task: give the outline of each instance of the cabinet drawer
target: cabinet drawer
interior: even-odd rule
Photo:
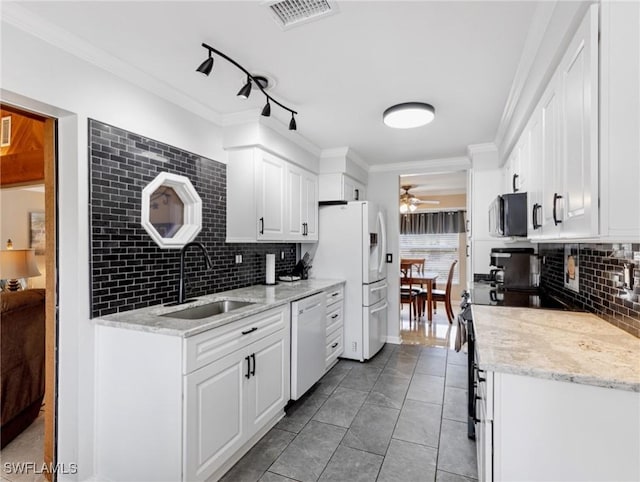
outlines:
[[[327,300],[326,302],[328,307],[337,302],[344,299],[344,285],[339,286],[339,287],[326,291]]]
[[[326,323],[326,334],[328,335],[335,331],[338,327],[342,327],[343,323],[343,301],[339,301],[330,306],[327,310]]]
[[[183,373],[189,373],[268,335],[289,326],[289,305],[287,304],[225,325],[184,340],[184,348]]]
[[[326,367],[329,367],[343,352],[343,331],[340,329],[328,338],[326,349]]]

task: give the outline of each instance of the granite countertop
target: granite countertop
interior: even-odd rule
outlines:
[[[640,392],[640,339],[589,313],[523,308],[472,305],[472,309],[477,351],[480,369],[492,371]]]
[[[292,282],[279,282],[275,286],[257,285],[217,293],[196,298],[191,302],[176,306],[157,305],[145,308],[104,316],[95,320],[95,324],[114,327],[184,337],[189,337],[287,303],[316,294],[343,284],[344,280],[331,280],[311,279]],[[225,313],[197,320],[187,320],[163,316],[159,316],[220,300],[250,301],[254,304]]]

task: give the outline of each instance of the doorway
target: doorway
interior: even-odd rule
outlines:
[[[0,104],[2,124],[0,155],[0,185],[2,220],[0,227],[0,245],[2,253],[4,276],[15,279],[10,288],[6,280],[2,280],[3,308],[10,305],[16,310],[3,313],[1,338],[16,339],[14,347],[3,355],[3,366],[14,366],[14,385],[2,384],[7,393],[2,393],[3,433],[2,449],[3,469],[3,480],[8,480],[31,473],[40,473],[50,480],[56,477],[51,473],[56,464],[57,362],[57,244],[56,119],[5,104]],[[18,330],[8,322],[22,315],[32,324],[29,329]],[[4,262],[23,255],[26,262],[27,270]],[[12,390],[23,390],[30,395],[19,401],[10,395]],[[29,382],[28,389],[17,385]],[[28,463],[19,467],[18,462]],[[4,432],[5,426],[12,428]]]
[[[400,335],[404,343],[454,348],[457,326],[454,314],[457,313],[457,301],[466,284],[466,237],[467,173],[462,170],[453,172],[407,174],[399,176],[399,207],[400,211],[399,238],[399,252],[401,271]],[[453,310],[449,313],[447,309],[448,304]],[[430,298],[433,308],[429,310]]]

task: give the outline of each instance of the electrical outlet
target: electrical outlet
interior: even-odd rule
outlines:
[[[235,257],[235,263],[238,264],[242,264],[243,261],[242,256],[241,254],[236,254]]]
[[[280,260],[284,260],[283,261],[285,260],[285,253],[286,252],[282,251],[280,253]]]
[[[392,263],[392,253],[386,253],[386,263]]]
[[[352,351],[355,352],[357,351],[357,342],[353,341],[355,342],[352,342]]]

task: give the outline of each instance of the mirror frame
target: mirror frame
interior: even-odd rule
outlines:
[[[202,200],[190,181],[187,177],[166,172],[162,172],[142,190],[141,225],[161,249],[177,249],[194,240],[202,228]],[[150,222],[150,203],[152,194],[159,188],[164,186],[172,188],[183,203],[183,226],[170,238],[162,237]]]

